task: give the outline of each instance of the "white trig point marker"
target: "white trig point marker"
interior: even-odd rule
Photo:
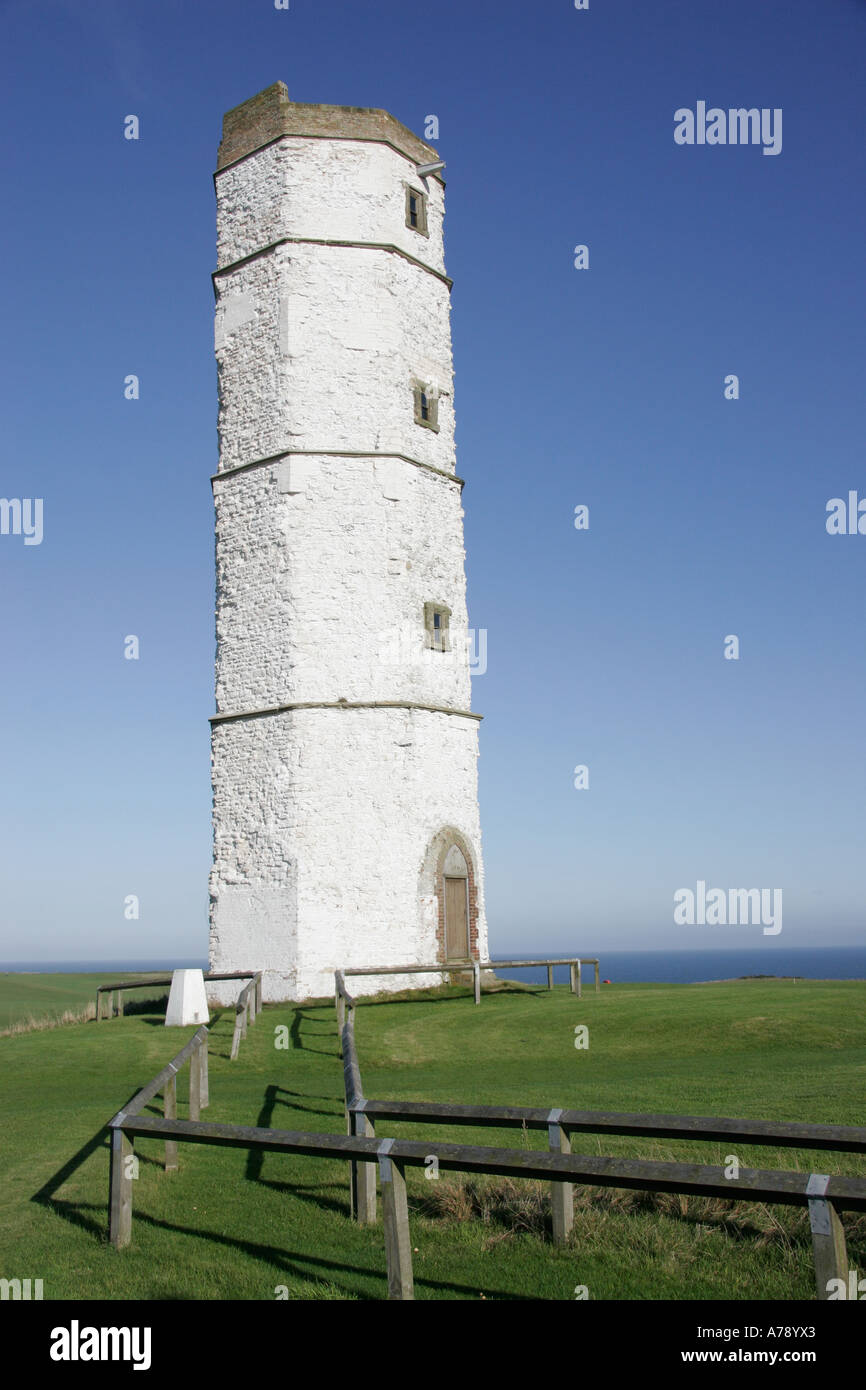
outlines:
[[[202,969],[180,969],[173,972],[170,993],[165,1022],[166,1026],[187,1026],[191,1024],[209,1024],[209,1015]]]

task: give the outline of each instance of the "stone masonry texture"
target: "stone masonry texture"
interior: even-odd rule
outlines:
[[[213,721],[214,862],[211,878],[211,970],[263,969],[265,999],[301,999],[332,994],[336,967],[445,961],[443,866],[449,846],[457,844],[469,865],[470,953],[487,958],[477,786],[478,718],[471,713],[461,482],[456,473],[449,294],[443,247],[444,183],[415,171],[438,155],[386,112],[291,103],[282,83],[226,114],[216,180],[218,239],[215,328],[219,397],[219,463],[215,480],[217,603],[216,715]],[[425,603],[450,610],[448,651],[430,650],[424,623]],[[357,993],[432,984],[439,976],[356,978],[349,985]],[[414,390],[419,381],[438,401],[438,431],[416,424]],[[406,226],[406,184],[427,196],[427,235]]]

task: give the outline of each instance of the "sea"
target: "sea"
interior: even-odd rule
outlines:
[[[598,949],[586,955],[598,955],[600,979],[615,982],[653,982],[688,983],[735,979],[752,976],[797,977],[815,979],[866,979],[866,947],[834,947],[812,948],[774,946],[770,948],[712,950],[651,950],[635,951]],[[503,977],[530,983],[546,983],[546,968],[503,971]],[[561,948],[534,952],[531,959],[566,957],[571,953]],[[554,983],[568,980],[568,966],[554,968]],[[593,983],[593,966],[583,966],[583,983]],[[521,952],[510,955],[491,953],[491,959],[520,959]]]
[[[866,979],[866,947],[787,947],[775,944],[764,948],[690,951],[661,949],[637,951],[597,949],[601,979],[616,982],[655,982],[688,983],[759,976],[796,977],[811,979]],[[116,957],[74,961],[0,961],[0,972],[55,973],[111,973],[138,972],[167,973],[178,968],[209,968],[205,958],[161,959],[120,959]],[[492,954],[491,960],[555,958],[570,955],[569,948],[554,948],[530,951]],[[547,974],[543,967],[503,971],[503,977],[530,983],[545,983]],[[568,982],[568,966],[555,967],[555,983]],[[593,967],[583,967],[584,982],[592,983]]]

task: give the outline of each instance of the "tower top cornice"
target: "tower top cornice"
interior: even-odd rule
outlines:
[[[276,82],[251,98],[225,113],[216,173],[286,136],[372,141],[388,144],[417,165],[438,161],[438,152],[384,109],[291,102],[285,82]],[[441,182],[440,174],[433,174]]]

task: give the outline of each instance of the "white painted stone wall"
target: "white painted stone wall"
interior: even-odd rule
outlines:
[[[436,960],[436,903],[423,869],[429,843],[446,825],[460,832],[470,847],[478,892],[480,950],[486,955],[477,781],[478,723],[463,713],[470,708],[461,491],[455,472],[449,289],[441,278],[387,250],[294,242],[254,255],[282,237],[389,243],[443,272],[443,187],[430,178],[427,238],[405,227],[405,184],[420,186],[412,161],[384,143],[292,136],[254,153],[217,176],[219,266],[253,257],[218,278],[215,338],[220,394],[220,475],[214,483],[217,535],[217,712],[239,715],[300,701],[323,704],[393,701],[440,706],[452,711],[318,708],[215,722],[213,736],[214,827],[211,970],[264,969],[265,999],[330,995],[337,966]],[[450,607],[451,652],[431,652],[425,645],[423,615],[427,601]],[[439,397],[439,433],[414,423],[412,380],[431,382]],[[352,980],[352,992],[407,988],[407,978]]]
[[[455,467],[449,288],[445,282],[390,251],[289,243],[217,277],[215,336],[220,388],[220,467],[229,469],[288,449],[396,452],[452,473]],[[439,395],[439,434],[414,424],[411,389],[412,376],[430,383]],[[253,155],[242,168],[256,163]]]
[[[385,460],[314,456],[271,464],[215,482],[219,559],[217,711],[233,712],[293,701],[364,701],[401,700],[467,709],[471,707],[460,485],[396,459],[393,464],[401,500],[385,497]],[[451,651],[437,652],[425,647],[423,613],[427,600],[450,607]],[[279,492],[283,469],[304,473],[290,483],[305,490],[292,494]]]
[[[218,267],[236,261],[286,236],[393,244],[444,274],[444,187],[437,178],[427,179],[429,237],[425,237],[405,225],[405,182],[421,187],[411,161],[386,144],[289,136],[221,172],[217,179],[218,211]]]
[[[436,960],[434,884],[422,881],[425,848],[442,826],[454,826],[473,847],[481,843],[475,788],[477,747],[476,722],[426,711],[300,710],[214,727],[214,756],[220,779],[215,823],[216,861],[213,884],[213,970],[265,968],[264,998],[321,996],[332,993],[335,967]],[[412,979],[358,978],[349,983],[353,994],[410,987]],[[428,986],[439,977],[416,976],[413,983]]]

